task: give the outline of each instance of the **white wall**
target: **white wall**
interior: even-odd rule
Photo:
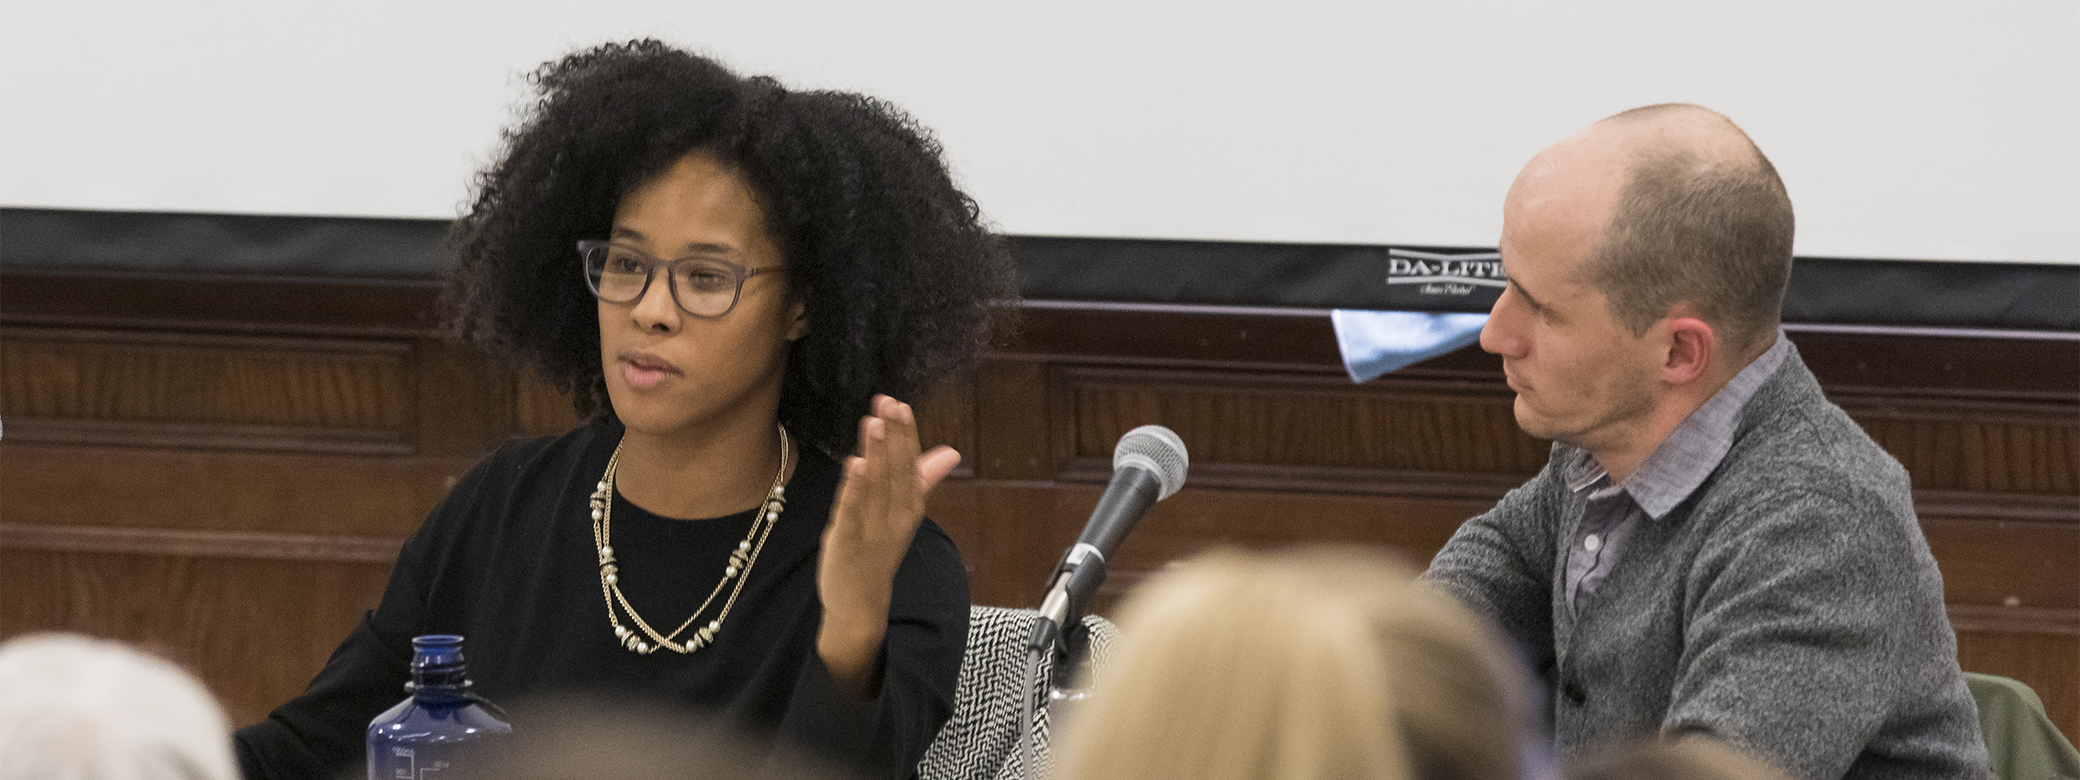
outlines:
[[[1519,166],[1539,148],[1610,112],[1675,99],[1718,107],[1743,125],[1783,171],[1799,212],[1801,255],[2080,263],[2080,4],[2072,0],[1704,3],[1619,0],[1569,5],[1531,0],[1328,3],[689,2],[685,0],[599,0],[553,4],[475,0],[319,4],[230,0],[0,0],[0,206],[451,218],[523,90],[519,74],[575,46],[623,36],[658,36],[714,53],[742,71],[772,73],[797,86],[864,90],[904,106],[939,133],[962,180],[1003,231],[1029,234],[1492,246],[1502,192]]]

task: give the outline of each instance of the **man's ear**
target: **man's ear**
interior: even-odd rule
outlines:
[[[790,303],[788,312],[789,322],[786,338],[790,342],[798,340],[807,334],[809,325],[806,313],[806,305],[799,301]]]
[[[1666,323],[1668,346],[1661,372],[1663,381],[1671,385],[1684,385],[1704,376],[1719,357],[1717,338],[1712,326],[1700,317],[1694,306],[1684,301],[1672,307]]]

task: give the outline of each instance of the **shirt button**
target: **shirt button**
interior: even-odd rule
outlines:
[[[1597,534],[1589,534],[1584,539],[1583,543],[1584,549],[1590,552],[1595,552],[1599,550],[1602,545],[1602,540]]]

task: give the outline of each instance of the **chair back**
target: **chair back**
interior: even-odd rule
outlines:
[[[1026,780],[1020,764],[1021,740],[1032,740],[1036,777],[1045,777],[1052,760],[1049,746],[1049,713],[1046,700],[1053,659],[1045,659],[1032,688],[1027,688],[1027,641],[1039,616],[1036,610],[972,605],[968,638],[958,682],[954,712],[928,749],[917,770],[921,780]],[[1082,618],[1089,637],[1082,659],[1094,676],[1102,674],[1117,635],[1117,627],[1103,618],[1093,615]],[[1027,696],[1037,701],[1032,723],[1021,723]]]
[[[2080,753],[2049,718],[2036,692],[2021,681],[1995,675],[1966,672],[1966,683],[1977,707],[1993,775],[2000,780],[2060,780],[2080,777]]]

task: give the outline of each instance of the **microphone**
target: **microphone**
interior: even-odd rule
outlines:
[[[1062,629],[1083,615],[1089,600],[1106,578],[1105,561],[1154,503],[1175,494],[1183,485],[1189,463],[1185,445],[1173,431],[1160,425],[1144,425],[1127,432],[1115,447],[1113,476],[1079,538],[1057,567],[1049,590],[1040,607],[1040,618],[1029,641],[1029,650],[1043,650],[1051,647]]]

